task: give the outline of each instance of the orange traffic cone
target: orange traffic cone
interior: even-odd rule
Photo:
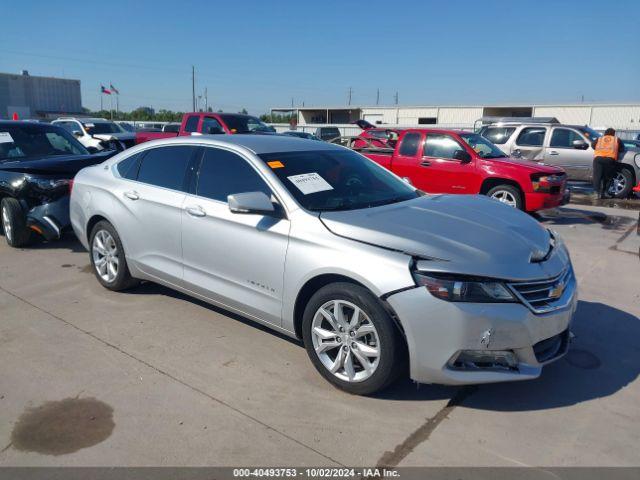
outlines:
[[[14,112],[12,116],[12,120],[16,121],[19,120],[18,113],[16,112]]]

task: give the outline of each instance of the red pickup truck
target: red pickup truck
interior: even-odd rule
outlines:
[[[480,135],[471,132],[429,129],[409,129],[402,132],[394,149],[363,148],[351,147],[401,177],[408,178],[415,187],[429,193],[483,194],[525,211],[532,211],[556,207],[567,202],[569,195],[566,185],[566,173],[561,169],[526,160],[507,157],[500,149]]]
[[[136,144],[159,139],[169,138],[177,136],[184,136],[204,134],[245,134],[268,133],[276,133],[275,129],[253,116],[244,114],[199,112],[185,113],[178,132],[136,132]]]

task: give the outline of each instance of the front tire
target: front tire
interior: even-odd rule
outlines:
[[[486,195],[507,205],[520,210],[523,210],[523,202],[522,195],[516,187],[506,184],[499,185],[489,190]]]
[[[115,291],[121,291],[136,286],[139,282],[131,276],[128,267],[123,246],[118,234],[113,225],[106,221],[100,221],[93,228],[90,237],[90,257],[94,273],[99,282],[106,288]]]
[[[343,282],[326,285],[313,295],[305,308],[302,325],[303,340],[308,354],[314,366],[323,377],[335,386],[349,393],[361,395],[369,395],[384,389],[397,379],[405,367],[406,354],[402,337],[390,316],[380,303],[378,299],[362,286]]]
[[[14,198],[4,198],[0,203],[0,215],[2,226],[7,243],[14,248],[19,248],[27,245],[31,242],[32,236],[31,230],[26,225],[27,220],[22,208],[18,200]]]

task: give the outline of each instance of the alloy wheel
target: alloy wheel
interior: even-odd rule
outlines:
[[[10,242],[12,239],[12,228],[9,216],[9,214],[6,207],[2,206],[2,222],[4,233],[6,237],[6,239]]]
[[[353,303],[343,300],[331,300],[320,307],[314,315],[311,328],[311,335],[315,352],[326,369],[341,380],[349,382],[361,382],[366,380],[374,374],[379,364],[381,348],[380,341],[376,328],[366,313]]]
[[[514,196],[511,192],[504,190],[497,190],[491,195],[491,199],[492,198],[508,205],[515,208],[517,207],[517,202]]]
[[[617,196],[621,194],[625,190],[626,186],[626,178],[623,174],[619,172],[612,180],[608,192],[610,196]]]
[[[99,230],[94,237],[92,247],[92,255],[96,271],[103,280],[109,283],[113,282],[117,277],[119,265],[119,253],[114,237],[106,230]]]

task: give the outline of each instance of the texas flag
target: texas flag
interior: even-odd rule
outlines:
[[[111,95],[111,91],[107,89],[102,85],[101,86],[101,93],[104,94]]]
[[[119,94],[119,91],[112,85],[114,84],[110,84],[110,91],[116,94]]]

